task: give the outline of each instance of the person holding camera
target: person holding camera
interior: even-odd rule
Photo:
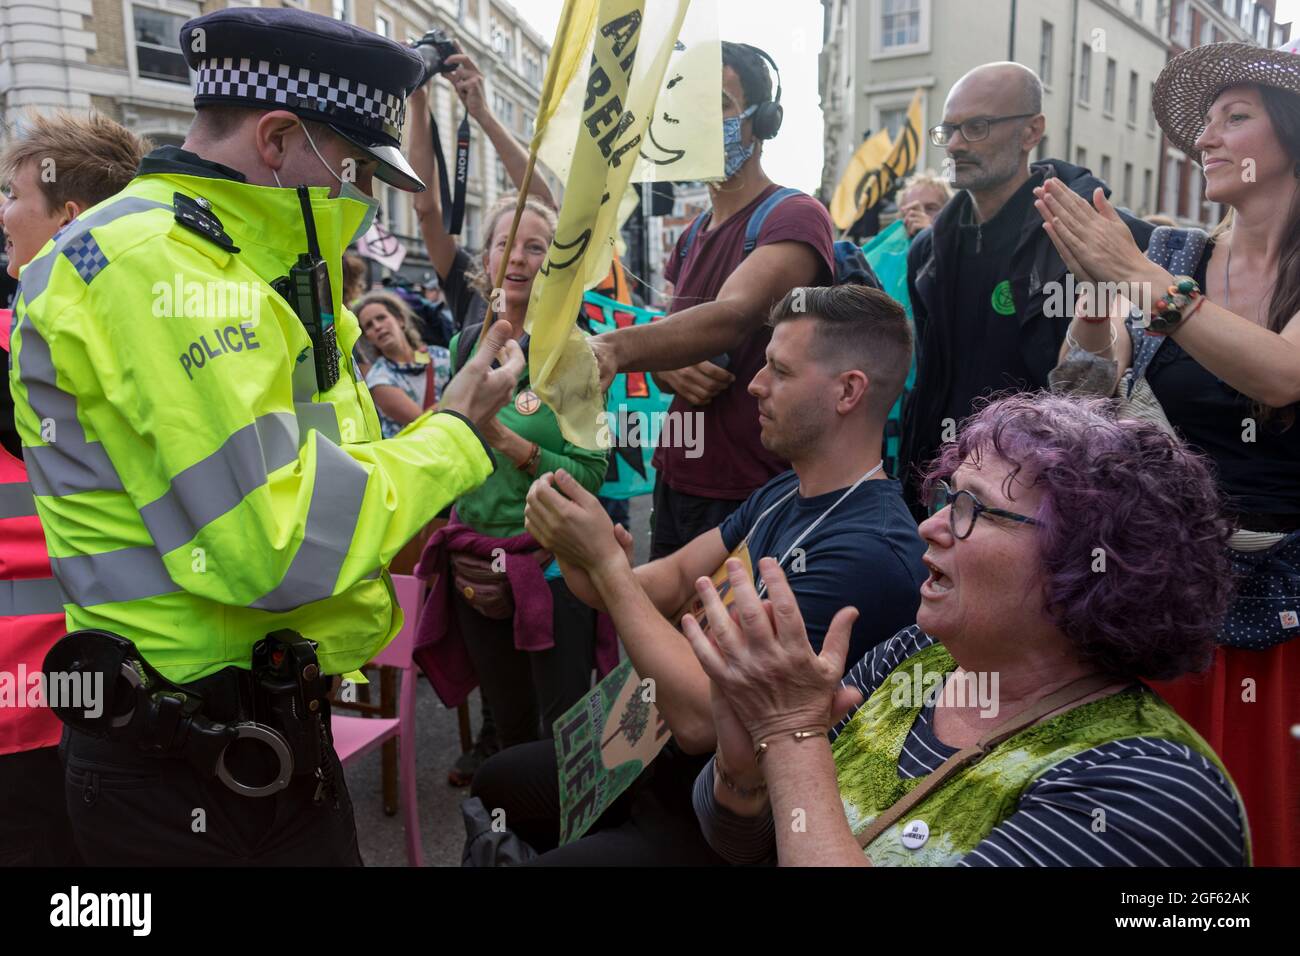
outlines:
[[[462,247],[457,236],[448,233],[438,190],[430,189],[413,196],[414,207],[430,261],[435,268],[446,306],[453,314],[457,331],[484,322],[490,286],[469,252]],[[517,190],[521,187],[528,162],[528,152],[511,131],[502,125],[488,105],[482,73],[474,62],[439,31],[430,31],[416,49],[425,57],[430,76],[443,75],[454,88],[468,114],[482,130]],[[411,120],[411,160],[433,183],[443,158],[435,155],[431,139],[428,90],[423,86],[411,93],[409,104]],[[558,207],[542,176],[534,175],[529,186],[529,199],[553,211]],[[540,220],[548,217],[540,209],[526,210],[521,229],[532,211]],[[498,219],[490,211],[483,219],[489,223]],[[485,230],[485,241],[492,239],[492,230]],[[515,197],[511,194],[509,207],[512,211]],[[508,217],[505,222],[507,235],[511,221]],[[504,207],[507,196],[497,199]]]
[[[406,191],[424,188],[400,151],[405,96],[423,79],[423,63],[410,49],[338,20],[293,9],[238,8],[213,12],[185,23],[179,44],[197,77],[195,118],[183,145],[150,152],[125,190],[70,222],[23,270],[12,343],[15,416],[70,631],[44,659],[51,673],[88,678],[108,696],[98,709],[59,705],[69,810],[78,849],[88,865],[360,865],[349,791],[330,734],[330,692],[391,641],[403,622],[386,566],[446,504],[482,483],[496,466],[479,430],[509,398],[524,357],[501,327],[442,394],[439,412],[423,415],[395,438],[383,439],[370,393],[357,380],[350,354],[361,330],[342,302],[342,253],[378,210],[371,189],[376,178]],[[234,316],[207,314],[198,296],[169,301],[159,295],[179,274],[202,287],[249,289],[251,301]],[[319,95],[290,95],[305,82]]]

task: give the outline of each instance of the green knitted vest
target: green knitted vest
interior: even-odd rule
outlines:
[[[1064,760],[1112,740],[1143,736],[1164,739],[1188,746],[1208,759],[1231,782],[1231,778],[1209,745],[1157,695],[1144,688],[1119,693],[1082,705],[1016,734],[993,749],[982,761],[957,771],[949,780],[877,837],[864,851],[875,866],[954,866],[1006,818],[1014,813],[1023,792],[1045,771]],[[860,708],[832,744],[840,793],[851,829],[856,833],[866,828],[875,817],[920,784],[923,778],[901,779],[897,770],[902,748],[920,712],[922,690],[955,669],[955,662],[944,647],[936,643],[903,661]],[[910,849],[902,843],[902,828],[918,818],[928,825],[929,837],[919,848]],[[897,706],[891,701],[905,678],[911,688],[918,664],[921,669],[919,689],[906,695],[909,706]],[[1246,812],[1233,785],[1244,826]],[[1250,849],[1248,834],[1244,854],[1249,865]]]

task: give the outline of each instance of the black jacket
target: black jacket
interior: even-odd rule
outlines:
[[[953,381],[953,331],[960,307],[954,287],[960,223],[972,203],[969,193],[962,190],[942,209],[929,228],[916,235],[908,253],[908,289],[916,327],[917,377],[903,412],[899,477],[904,483],[905,497],[919,519],[924,513],[919,498],[919,471],[938,453],[943,429],[941,418]],[[1059,350],[1070,321],[1069,317],[1048,318],[1044,315],[1045,287],[1049,282],[1063,282],[1067,269],[1043,227],[1040,213],[1030,203],[1011,262],[1010,281],[1019,326],[1021,354],[1038,387],[1046,387],[1048,373],[1057,363]],[[1051,159],[1030,165],[1030,180],[1023,188],[1032,189],[1051,175],[1062,180],[1076,193],[1090,200],[1096,186],[1110,190],[1086,168]],[[1145,249],[1153,227],[1124,210],[1118,210],[1140,248]]]

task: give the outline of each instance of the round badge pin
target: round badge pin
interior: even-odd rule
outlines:
[[[526,389],[518,394],[514,401],[515,408],[518,413],[526,416],[530,416],[536,413],[540,407],[540,400],[535,392],[530,389]]]
[[[923,820],[915,819],[905,824],[901,833],[901,841],[906,848],[917,850],[927,842],[929,835],[928,824]]]

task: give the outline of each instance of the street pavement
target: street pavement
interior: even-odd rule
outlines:
[[[461,752],[456,711],[444,708],[428,682],[421,677],[417,689],[416,750],[417,795],[425,866],[459,866],[465,836],[459,804],[468,797],[469,788],[458,789],[447,784],[447,773]],[[408,865],[401,811],[391,817],[384,814],[381,783],[381,751],[377,749],[347,765],[345,774],[353,802],[362,858],[367,866],[403,866]],[[650,495],[632,500],[630,525],[636,540],[637,563],[644,562],[648,556]],[[469,703],[475,734],[481,722],[479,693],[475,690]]]

